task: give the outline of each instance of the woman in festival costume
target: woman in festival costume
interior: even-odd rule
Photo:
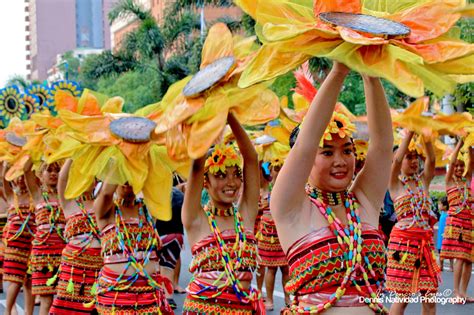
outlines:
[[[260,206],[263,210],[262,216],[260,222],[259,232],[257,238],[257,244],[259,256],[259,265],[263,266],[267,268],[265,275],[265,283],[266,293],[265,306],[267,310],[273,310],[274,305],[273,294],[275,283],[276,272],[280,269],[282,274],[282,283],[283,288],[289,279],[288,264],[285,253],[280,244],[275,223],[270,212],[270,205],[271,193],[274,183],[283,164],[283,158],[274,158],[270,164],[270,172],[272,180],[268,188],[261,197]],[[289,305],[290,301],[290,296],[285,292],[285,304]]]
[[[17,297],[22,286],[24,287],[25,305],[25,314],[33,315],[34,302],[31,289],[31,275],[27,274],[33,238],[35,233],[35,226],[34,205],[30,194],[27,189],[24,176],[21,176],[9,182],[5,180],[6,167],[3,164],[1,172],[3,180],[3,190],[10,207],[8,207],[8,221],[5,233],[4,272],[4,280],[9,282],[7,292],[6,315],[12,314],[15,307]]]
[[[473,240],[472,236],[474,215],[473,211],[473,198],[469,187],[472,177],[472,172],[474,160],[473,149],[470,149],[469,158],[470,163],[466,170],[465,162],[458,157],[463,141],[459,141],[453,153],[448,170],[446,174],[446,191],[448,199],[449,207],[445,230],[440,257],[446,259],[455,259],[454,268],[454,295],[459,297],[466,298],[471,302],[472,298],[467,297],[467,288],[471,275],[473,258]]]
[[[72,160],[68,160],[63,166],[59,175],[58,190],[61,206],[64,212],[66,219],[66,225],[64,234],[68,242],[62,253],[60,270],[54,277],[49,280],[49,285],[58,280],[57,291],[49,314],[92,314],[95,310],[95,305],[88,306],[84,305],[94,300],[95,292],[94,284],[96,280],[103,263],[99,238],[99,232],[93,211],[94,193],[95,184],[93,185],[80,197],[74,200],[67,200],[64,196]]]
[[[423,173],[419,174],[420,154],[415,148],[409,149],[414,133],[408,131],[393,159],[389,189],[394,205],[395,212],[397,216],[397,222],[391,232],[388,248],[388,261],[386,273],[386,289],[401,295],[419,293],[426,295],[437,292],[439,282],[440,270],[435,259],[433,237],[433,226],[437,219],[435,215],[431,210],[432,202],[429,196],[429,185],[434,175],[435,163],[435,155],[431,141],[425,141],[424,146],[425,161]],[[408,303],[393,303],[389,314],[403,314]],[[422,314],[435,314],[435,303],[422,302]]]
[[[132,187],[126,184],[119,186],[105,182],[94,203],[94,209],[101,234],[101,244],[104,263],[97,280],[97,302],[96,307],[99,314],[127,315],[132,314],[174,314],[166,299],[163,284],[165,284],[168,292],[172,292],[172,285],[166,278],[160,275],[157,250],[162,246],[151,216],[143,201],[136,198]],[[114,192],[117,197],[114,201]]]
[[[241,166],[241,159],[233,147],[222,145],[215,146],[208,155],[193,161],[192,171],[188,180],[184,202],[182,219],[193,255],[193,260],[190,267],[193,277],[187,289],[188,294],[183,307],[183,314],[266,314],[258,290],[251,288],[252,272],[257,266],[257,251],[256,242],[252,230],[257,213],[259,196],[259,176],[255,176],[258,172],[258,156],[249,138],[233,114],[229,113],[227,120],[237,141],[245,165]],[[210,200],[203,208],[200,203],[203,186],[209,192]],[[241,189],[241,196],[238,204],[235,203]]]
[[[66,240],[63,234],[65,225],[65,220],[63,212],[59,204],[59,199],[57,191],[58,174],[61,166],[57,163],[47,164],[43,162],[35,175],[31,168],[32,164],[30,159],[25,165],[24,169],[27,187],[31,194],[35,205],[35,212],[36,232],[33,241],[31,256],[32,284],[32,294],[40,296],[40,315],[44,315],[48,314],[52,303],[54,294],[56,294],[56,285],[48,283],[48,280],[56,274],[59,269],[62,251],[66,244]],[[42,184],[38,185],[37,176]]]
[[[333,68],[326,78],[311,105],[302,125],[293,131],[290,142],[293,146],[278,177],[272,192],[271,212],[276,224],[281,245],[287,255],[290,277],[285,289],[295,297],[293,304],[284,314],[312,314],[316,313],[337,314],[355,313],[359,314],[386,313],[384,306],[376,303],[377,293],[383,285],[385,258],[385,245],[377,228],[380,208],[387,188],[393,138],[389,108],[379,79],[363,76],[366,97],[370,142],[365,165],[353,182],[355,159],[352,137],[355,126],[335,103],[349,69],[342,64],[335,62]]]

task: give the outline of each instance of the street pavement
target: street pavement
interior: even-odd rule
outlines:
[[[444,315],[453,315],[474,314],[474,304],[459,305],[447,304],[443,305],[439,304],[437,306],[437,313]],[[284,307],[284,299],[280,273],[278,271],[274,296],[274,310],[266,313],[270,315],[277,315],[282,307]],[[180,280],[180,285],[185,288],[191,276],[187,269],[191,260],[191,256],[189,248],[186,248],[182,254],[182,261],[183,261]],[[447,270],[447,261],[445,261],[445,270],[442,274],[442,281],[439,292],[440,292],[441,296],[448,295],[453,286],[453,273],[448,271]],[[408,306],[405,315],[416,315],[421,314],[421,303],[413,303]],[[184,294],[175,294],[174,298],[178,305],[178,309],[176,310],[176,314],[181,314],[182,310],[181,307],[182,307],[185,296]],[[5,308],[5,293],[0,294],[0,314],[4,314]],[[20,294],[17,302],[19,313],[19,315],[24,315],[22,308],[24,303],[22,294]],[[474,296],[474,275],[468,289],[468,293],[470,296]],[[35,309],[35,314],[38,314],[38,306]],[[385,303],[388,308],[390,303]],[[6,293],[6,287],[4,284],[4,290]],[[265,289],[263,293],[265,296]]]

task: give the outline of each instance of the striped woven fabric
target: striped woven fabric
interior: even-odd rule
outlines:
[[[261,218],[258,231],[256,236],[259,258],[259,264],[263,266],[272,267],[280,267],[288,265],[287,261],[286,256],[280,244],[276,228],[275,223],[272,218],[268,208],[263,214]]]
[[[0,238],[1,236],[0,243],[0,274],[3,274],[4,270],[3,269],[4,261],[5,241],[4,236],[5,228],[7,221],[6,217],[4,218],[0,218]]]
[[[474,260],[474,241],[472,236],[474,229],[474,211],[472,208],[473,203],[471,198],[463,207],[464,191],[465,187],[450,187],[447,192],[449,206],[448,215],[444,232],[440,257],[446,259],[453,259],[451,258],[461,259],[473,262]]]

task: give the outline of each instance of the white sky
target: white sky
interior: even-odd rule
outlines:
[[[26,64],[25,17],[25,0],[0,0],[0,88],[3,88],[8,78],[16,74],[27,76]]]

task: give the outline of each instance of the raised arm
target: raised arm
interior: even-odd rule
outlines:
[[[400,182],[398,178],[400,174],[402,165],[403,159],[408,149],[410,142],[413,138],[414,132],[408,131],[404,138],[393,159],[391,167],[390,181],[389,186],[390,190],[395,190]]]
[[[456,164],[457,157],[460,151],[463,144],[463,142],[461,139],[457,144],[453,152],[448,166],[448,170],[447,170],[445,179],[446,185],[450,184],[453,180],[454,168],[455,162]]]
[[[296,142],[289,154],[280,172],[272,192],[272,214],[276,217],[280,217],[280,220],[286,217],[292,217],[298,214],[305,199],[305,190],[304,188],[310,174],[319,146],[320,141],[329,122],[332,116],[338,96],[342,87],[344,80],[350,70],[342,64],[335,62],[331,71],[325,80],[312,102],[302,125]]]
[[[388,103],[386,98],[384,89],[379,78],[362,76],[364,84],[367,111],[369,135],[370,139],[365,165],[357,177],[353,187],[354,191],[360,190],[367,198],[375,210],[379,211],[380,207],[383,203],[390,176],[390,168],[392,155],[393,139],[392,122]]]
[[[432,140],[431,138],[425,139],[425,137],[423,137],[425,153],[426,154],[426,158],[424,164],[423,178],[425,187],[427,190],[434,176],[436,163],[436,158],[433,146]]]
[[[190,230],[194,226],[199,226],[200,222],[199,220],[200,216],[198,215],[202,212],[201,199],[201,193],[203,188],[204,176],[204,168],[206,156],[205,156],[193,161],[190,174],[187,182],[185,192],[183,205],[182,210],[182,219],[183,225],[186,230]]]
[[[2,178],[2,188],[3,186],[2,192],[6,202],[11,202],[11,201],[13,197],[13,191],[10,185],[10,184],[5,178],[7,170],[7,163],[5,162],[1,163],[0,164],[0,171]]]
[[[33,199],[37,202],[41,200],[42,200],[41,190],[38,184],[37,178],[35,174],[32,170],[32,163],[30,158],[25,164],[24,169],[24,173],[26,185]]]
[[[58,194],[60,199],[61,207],[64,209],[68,201],[68,200],[65,199],[64,195],[67,185],[69,174],[70,168],[72,164],[72,160],[68,159],[62,167],[60,173],[59,172],[58,185]]]
[[[113,207],[113,199],[117,186],[118,185],[110,184],[103,182],[102,186],[98,195],[94,202],[93,208],[97,219],[101,228],[107,223],[112,216],[113,212],[112,213]]]
[[[254,147],[247,134],[233,114],[229,113],[228,118],[228,122],[237,141],[238,146],[243,158],[243,190],[239,208],[244,216],[248,216],[252,223],[255,219],[258,211],[259,191],[259,175],[258,156]],[[246,211],[248,215],[244,215]]]

